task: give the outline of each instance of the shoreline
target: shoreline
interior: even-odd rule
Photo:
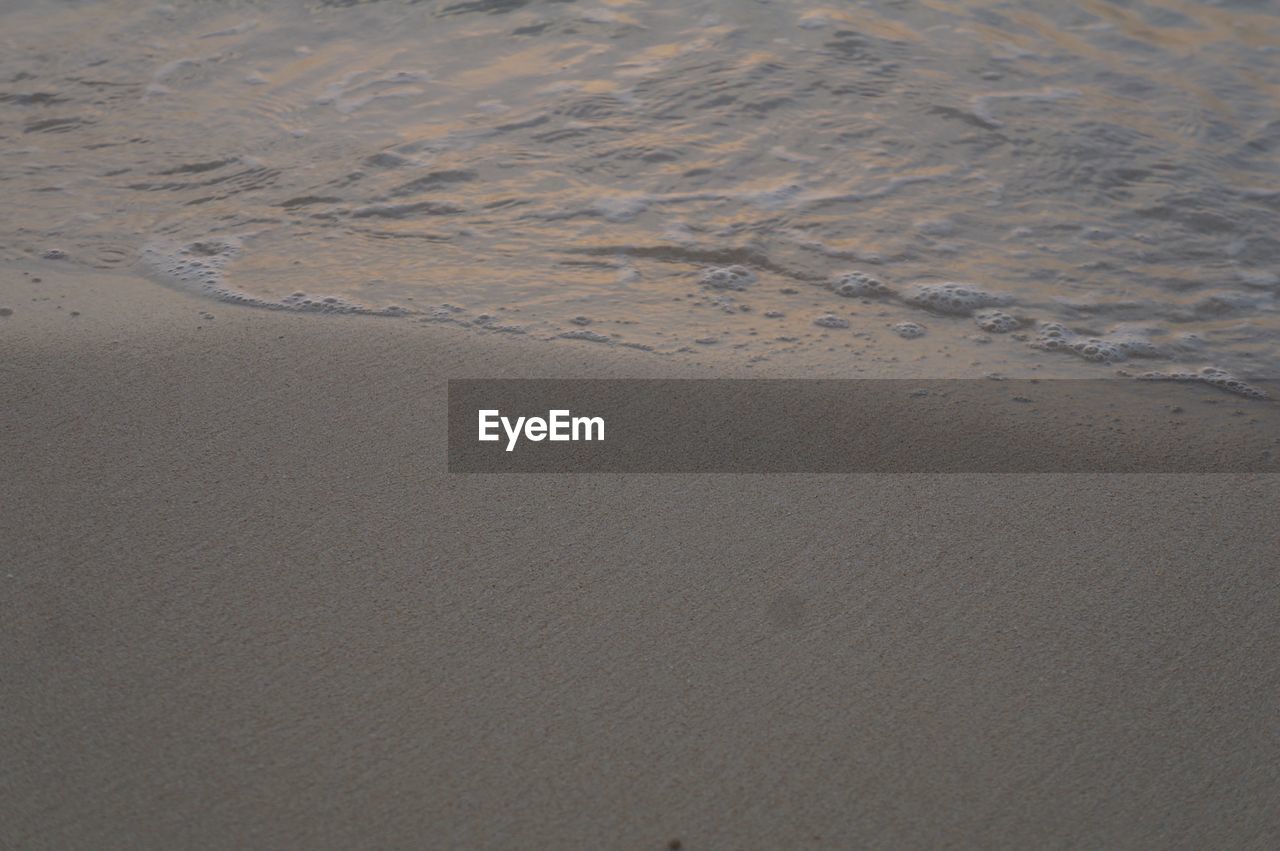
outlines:
[[[0,726],[11,750],[0,773],[0,844],[46,847],[273,845],[429,845],[471,847],[848,847],[852,845],[1257,845],[1280,833],[1280,748],[1266,723],[1280,689],[1280,593],[1273,578],[1280,482],[1277,474],[475,475],[446,473],[444,382],[459,377],[704,377],[703,366],[583,343],[549,347],[513,336],[220,306],[126,274],[39,273],[41,284],[8,270],[1,330],[4,480],[2,600],[7,633],[0,665],[10,705]]]
[[[654,351],[621,338],[604,343],[556,334],[513,332],[504,323],[475,327],[462,320],[428,319],[417,313],[341,313],[234,302],[157,280],[141,269],[89,269],[66,261],[18,262],[0,262],[0,272],[10,289],[2,306],[10,310],[5,328],[10,339],[36,341],[45,336],[86,331],[95,337],[134,336],[140,317],[157,324],[154,332],[184,339],[188,334],[219,331],[218,320],[230,320],[241,329],[256,328],[266,335],[262,322],[287,322],[326,323],[326,330],[402,335],[406,342],[417,336],[436,336],[420,345],[428,347],[495,348],[522,352],[512,358],[515,364],[530,359],[545,366],[543,374],[559,378],[561,368],[576,370],[574,377],[841,378],[923,380],[1081,380],[1131,382],[1149,371],[1151,364],[1141,359],[1096,363],[1041,348],[1042,361],[1014,363],[1007,356],[1025,357],[1024,344],[1011,340],[1016,346],[989,362],[975,361],[961,368],[947,361],[969,352],[952,352],[948,346],[919,352],[914,358],[869,359],[850,354],[839,361],[820,355],[824,343],[808,342],[808,348],[739,360],[727,355],[734,347],[719,345],[698,349]],[[1204,370],[1174,361],[1157,361],[1156,373],[1225,372],[1214,367]],[[1223,402],[1249,401],[1252,395],[1219,387]],[[1272,387],[1280,377],[1259,373],[1243,379]],[[64,327],[65,319],[79,319],[82,328]],[[1213,386],[1210,382],[1183,382],[1183,386]],[[959,321],[954,316],[939,315],[937,321]],[[825,351],[833,352],[839,340],[831,340]],[[253,342],[253,335],[241,335],[240,342]],[[987,370],[985,364],[1007,368]],[[1273,392],[1267,401],[1280,401]]]

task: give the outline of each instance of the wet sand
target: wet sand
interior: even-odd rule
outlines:
[[[979,846],[1270,847],[1280,836],[1280,655],[1280,590],[1275,579],[1280,479],[1275,475],[477,476],[445,474],[445,380],[465,376],[698,376],[698,367],[636,353],[352,317],[297,316],[210,303],[124,275],[76,276],[6,268],[0,325],[1,617],[0,846],[21,848],[192,847],[742,848]]]

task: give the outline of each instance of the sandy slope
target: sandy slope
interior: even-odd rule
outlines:
[[[0,302],[16,311],[0,321],[0,684],[0,847],[405,847],[736,848],[977,845],[998,846],[1267,847],[1280,839],[1280,594],[1280,476],[1157,476],[448,476],[444,471],[443,380],[464,375],[697,375],[693,368],[638,355],[386,322],[282,315],[208,304],[135,278],[46,273],[40,285],[11,268],[0,283]]]

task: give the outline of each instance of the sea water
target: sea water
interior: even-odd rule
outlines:
[[[546,340],[548,345],[630,347],[645,355],[802,365],[818,374],[887,373],[921,363],[943,374],[1125,375],[1215,382],[1231,391],[1252,377],[1275,377],[1280,356],[1280,4],[1239,0],[805,2],[786,0],[684,2],[500,0],[248,2],[11,0],[0,7],[0,178],[7,208],[0,220],[0,257],[103,267],[136,267],[163,284],[247,308],[351,314],[351,322],[443,323]]]

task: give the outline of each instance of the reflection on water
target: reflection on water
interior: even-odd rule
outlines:
[[[498,0],[169,3],[28,1],[0,14],[0,176],[11,211],[0,222],[0,252],[9,257],[65,251],[66,261],[106,267],[137,262],[170,282],[264,307],[384,312],[415,322],[460,321],[476,327],[753,361],[797,356],[839,371],[924,359],[946,370],[1105,373],[1108,363],[1138,371],[1219,367],[1255,376],[1280,367],[1280,8],[1257,2],[975,2],[971,0],[833,3],[767,0],[672,3]]]

